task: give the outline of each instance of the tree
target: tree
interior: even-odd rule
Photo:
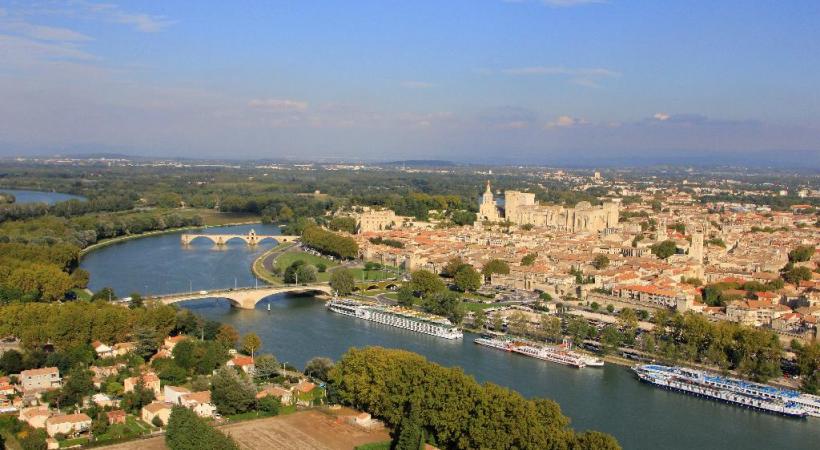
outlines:
[[[315,282],[317,279],[317,274],[318,272],[315,266],[307,264],[305,264],[298,267],[297,272],[299,283],[306,284]]]
[[[553,341],[557,341],[561,339],[561,320],[557,317],[552,317],[545,314],[541,316],[540,330],[546,338]]]
[[[486,279],[490,278],[492,274],[509,274],[510,271],[509,266],[505,261],[499,259],[495,259],[486,263],[482,269],[482,273]]]
[[[62,406],[80,404],[85,396],[93,393],[94,389],[92,374],[87,368],[78,366],[70,370],[66,377],[67,379],[61,391],[60,398],[60,403]]]
[[[442,276],[450,278],[454,277],[458,270],[462,268],[465,264],[460,257],[455,257],[450,259],[444,267],[441,274]]]
[[[473,326],[479,330],[483,328],[487,322],[488,319],[486,311],[483,309],[474,312],[473,321]]]
[[[586,431],[577,435],[576,444],[573,448],[579,450],[620,450],[621,448],[615,438],[610,435],[596,431]]]
[[[227,415],[231,415],[244,412],[251,410],[255,403],[256,389],[252,383],[245,377],[230,367],[223,367],[214,374],[211,381],[211,394],[212,400],[220,414]]]
[[[229,348],[233,348],[236,344],[240,336],[237,330],[230,325],[224,324],[219,327],[219,330],[216,337],[216,340],[224,345]]]
[[[340,295],[345,296],[353,292],[355,285],[354,277],[351,271],[346,268],[341,268],[332,272],[330,278],[330,287]]]
[[[198,450],[202,449],[217,450],[239,450],[238,445],[228,436],[210,425],[192,411],[184,407],[176,406],[172,410],[168,423],[165,438],[165,443],[170,450]]]
[[[794,263],[797,262],[805,262],[810,260],[813,255],[815,251],[815,247],[812,245],[801,245],[790,251],[788,254],[789,261]]]
[[[135,330],[134,336],[136,343],[136,353],[146,360],[156,353],[156,352],[159,347],[159,334],[155,330],[148,327],[141,327]]]
[[[330,358],[322,357],[315,357],[310,360],[307,363],[304,370],[305,375],[311,376],[320,380],[324,381],[328,380],[330,370],[333,368],[334,364]]]
[[[132,309],[143,308],[141,307],[145,306],[145,301],[143,301],[142,296],[139,292],[132,292],[131,295],[131,301],[128,302],[128,307]]]
[[[397,294],[397,301],[399,305],[408,308],[412,308],[415,302],[416,298],[414,294],[412,289],[408,285],[404,285],[398,289]]]
[[[430,313],[447,317],[453,324],[460,324],[466,313],[464,306],[460,297],[455,293],[451,291],[438,291],[422,300],[422,306],[426,311]]]
[[[651,250],[654,255],[661,259],[666,259],[673,255],[677,252],[677,248],[675,242],[670,240],[667,240],[660,243],[655,244],[650,247]]]
[[[610,304],[607,304],[606,308],[607,312],[611,314],[614,313],[615,307],[614,309],[614,305]]]
[[[603,254],[599,254],[594,257],[592,264],[595,269],[600,270],[605,269],[610,264],[609,258]]]
[[[23,370],[23,355],[15,349],[9,349],[0,355],[0,372],[7,374],[16,374]]]
[[[175,345],[172,351],[173,358],[178,366],[186,370],[190,370],[194,368],[197,362],[197,358],[195,356],[195,347],[196,345],[194,341],[190,339],[185,339]]]
[[[164,425],[164,424],[159,416],[155,416],[152,420],[152,425],[153,425],[158,428],[162,428]]]
[[[424,298],[434,293],[443,291],[446,287],[443,281],[435,274],[426,270],[417,270],[411,274],[411,278],[409,284],[410,289],[411,289],[421,297]]]
[[[103,288],[94,293],[91,298],[92,301],[100,300],[105,301],[110,301],[117,300],[117,297],[112,288],[108,287],[103,287]]]
[[[243,336],[241,345],[244,352],[251,355],[253,357],[254,352],[262,346],[262,342],[259,336],[255,333],[251,332]]]
[[[535,253],[531,253],[526,255],[522,258],[521,263],[524,266],[531,266],[535,263],[537,256]]]
[[[801,267],[793,267],[785,272],[784,272],[782,276],[785,281],[794,284],[799,284],[800,281],[809,281],[812,277],[812,273],[809,268],[800,266]]]
[[[254,362],[255,368],[253,375],[256,380],[265,381],[274,377],[279,371],[280,366],[278,360],[272,355],[268,354],[264,354],[257,357]]]
[[[454,281],[457,288],[462,292],[471,291],[475,291],[481,287],[481,276],[471,265],[463,265],[456,273],[454,277]]]
[[[267,395],[258,400],[257,405],[257,409],[261,412],[265,413],[272,416],[278,415],[281,408],[281,403],[280,399],[271,395]]]

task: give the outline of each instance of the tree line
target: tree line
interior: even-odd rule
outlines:
[[[301,243],[322,253],[334,256],[343,259],[352,259],[358,256],[358,245],[354,239],[334,233],[317,226],[310,226],[304,229],[301,239]]]
[[[330,372],[331,388],[343,403],[368,411],[394,429],[394,442],[404,442],[410,445],[397,448],[417,448],[424,441],[445,449],[507,448],[530,449],[619,449],[617,442],[612,436],[593,431],[578,433],[569,428],[569,419],[562,414],[557,403],[544,399],[526,399],[518,393],[491,383],[480,384],[457,368],[446,368],[428,361],[420,355],[405,351],[370,347],[362,349],[350,349]]]

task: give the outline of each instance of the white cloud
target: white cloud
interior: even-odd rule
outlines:
[[[621,75],[619,72],[604,68],[572,68],[561,66],[531,66],[527,67],[509,68],[501,71],[507,75],[520,76],[555,76],[567,78],[571,83],[587,87],[600,87],[599,80],[609,78],[617,77]]]
[[[248,107],[275,112],[299,112],[306,111],[309,105],[308,102],[304,101],[285,99],[274,99],[271,98],[267,99],[253,99],[248,102]]]
[[[175,24],[176,21],[168,19],[163,16],[153,16],[141,13],[130,13],[118,11],[112,15],[111,20],[118,23],[130,25],[134,27],[137,31],[148,33],[152,33],[161,31],[171,25]]]
[[[589,123],[588,121],[582,118],[577,118],[570,116],[566,115],[562,115],[557,118],[551,122],[547,123],[546,128],[566,128],[573,127],[581,125],[585,125]]]
[[[670,119],[671,117],[668,113],[659,112],[655,114],[654,113],[653,118],[656,120],[661,121],[665,121]]]

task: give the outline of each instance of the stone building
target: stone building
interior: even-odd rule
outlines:
[[[401,217],[397,216],[392,210],[387,209],[385,210],[368,210],[361,213],[358,218],[359,219],[357,229],[358,233],[363,233],[381,231],[395,227],[402,222]]]
[[[499,210],[493,197],[489,180],[487,182],[486,189],[482,197],[482,201],[479,210],[479,221],[485,221],[496,222],[500,220]]]
[[[574,208],[565,208],[559,205],[541,205],[535,199],[535,194],[516,191],[505,191],[505,218],[511,222],[520,225],[528,224],[545,227],[553,228],[564,231],[576,232],[585,231],[598,232],[618,225],[619,213],[619,205],[614,202],[607,202],[599,206],[593,206],[588,202],[579,202]]]

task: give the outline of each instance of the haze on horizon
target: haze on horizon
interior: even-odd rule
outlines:
[[[354,1],[183,2],[179,1],[9,1],[0,2],[0,156],[90,152],[117,152],[137,155],[219,158],[445,159],[464,162],[605,163],[720,161],[794,164],[820,168],[820,2],[812,1],[448,0],[402,2]]]

